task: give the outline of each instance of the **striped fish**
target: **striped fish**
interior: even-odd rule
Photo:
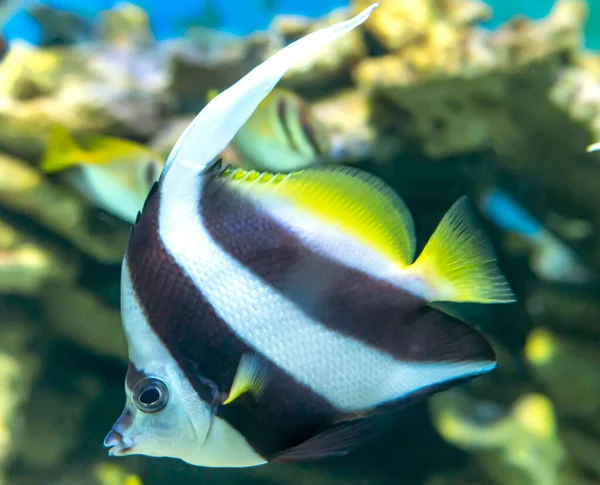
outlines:
[[[313,164],[322,163],[330,154],[329,140],[324,126],[315,118],[308,103],[295,93],[281,88],[275,88],[259,105],[251,117],[237,133],[232,141],[232,146],[245,162],[244,168],[277,172],[287,172],[307,168]],[[216,95],[216,90],[209,93],[209,99]]]
[[[400,198],[379,179],[350,167],[323,167],[287,174],[247,171],[210,162],[223,149],[289,67],[324,44],[365,22],[376,4],[352,19],[311,34],[283,49],[211,101],[191,124],[173,149],[158,183],[154,185],[132,230],[122,267],[122,317],[129,350],[125,408],[104,441],[113,456],[137,454],[178,458],[194,465],[217,467],[248,467],[275,461],[300,461],[344,454],[359,444],[370,427],[371,416],[406,404],[494,369],[496,356],[483,336],[458,320],[426,305],[435,300],[494,302],[507,302],[515,300],[482,236],[468,218],[462,199],[449,211],[419,257],[413,262],[415,247],[413,220]]]

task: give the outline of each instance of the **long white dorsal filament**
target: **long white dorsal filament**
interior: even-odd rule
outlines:
[[[221,152],[252,114],[259,104],[269,93],[284,75],[288,69],[311,55],[317,53],[319,49],[365,22],[373,11],[379,4],[375,3],[354,17],[309,34],[285,47],[256,67],[240,80],[210,101],[191,123],[180,137],[169,155],[164,171],[166,173],[174,163],[187,167],[194,173],[199,173]]]

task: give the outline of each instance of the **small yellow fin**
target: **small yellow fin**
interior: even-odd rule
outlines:
[[[75,140],[71,135],[66,127],[62,125],[57,125],[52,130],[50,134],[46,150],[42,161],[40,165],[41,170],[47,173],[52,173],[65,170],[83,162],[85,157],[84,153],[78,146]]]
[[[266,386],[267,382],[265,365],[257,355],[253,354],[244,354],[241,359],[233,381],[231,389],[227,398],[223,403],[225,405],[231,403],[244,393],[249,392],[253,394],[255,398],[259,398]]]
[[[207,102],[209,102],[213,100],[220,92],[219,90],[212,88],[214,89],[210,89],[207,91],[206,98]]]
[[[479,228],[469,207],[467,199],[465,195],[455,203],[445,215],[428,242],[423,251],[411,269],[419,273],[434,289],[431,301],[471,302],[482,303],[506,303],[515,301],[515,297],[509,285],[496,263],[496,255],[483,230]]]
[[[336,227],[378,252],[400,267],[407,267],[413,261],[415,246],[415,234],[412,216],[402,200],[390,187],[377,177],[353,167],[343,166],[322,166],[285,174],[262,173],[238,169],[225,171],[224,175],[231,177],[231,181],[258,195],[261,191],[289,199],[300,209],[309,212],[317,218],[322,220],[330,227]]]

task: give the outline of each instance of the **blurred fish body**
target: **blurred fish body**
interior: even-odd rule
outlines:
[[[545,229],[539,222],[511,197],[503,191],[496,189],[492,189],[483,193],[479,200],[479,206],[483,213],[492,221],[503,229],[519,234],[524,238],[533,244],[539,244],[544,238]]]
[[[300,461],[347,454],[371,431],[372,415],[413,401],[494,369],[495,354],[484,337],[464,323],[426,305],[433,300],[511,302],[515,297],[495,264],[491,249],[468,215],[464,198],[451,208],[416,261],[413,221],[401,199],[378,178],[350,167],[317,167],[284,175],[227,167],[214,160],[291,65],[362,23],[373,9],[374,5],[352,19],[309,34],[284,48],[214,99],[198,115],[174,146],[159,181],[154,185],[133,228],[122,265],[122,318],[129,351],[125,408],[103,442],[113,456],[138,454],[179,458],[191,464],[214,467],[249,467],[272,461]]]
[[[65,171],[72,186],[92,203],[127,222],[133,223],[152,185],[159,177],[164,163],[159,155],[143,146],[131,141],[105,136],[88,136],[85,140],[85,149],[79,147],[66,128],[59,125],[51,132],[48,146],[40,167],[46,174]]]
[[[540,277],[548,281],[576,284],[583,284],[592,280],[593,276],[592,272],[581,263],[575,252],[556,236],[549,231],[511,197],[503,191],[496,189],[486,191],[481,197],[478,204],[483,213],[495,224],[503,230],[516,233],[531,245],[533,252],[530,262],[532,270]]]
[[[329,140],[325,129],[312,113],[309,105],[299,96],[291,91],[276,87],[259,105],[251,117],[233,138],[232,145],[238,154],[248,163],[248,168],[278,172],[288,172],[305,168],[322,161],[329,153]],[[216,96],[217,92],[213,91],[209,93],[209,100]]]

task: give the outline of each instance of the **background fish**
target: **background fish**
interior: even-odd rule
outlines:
[[[592,144],[591,144],[586,147],[586,151],[589,152],[594,152],[600,150],[600,142],[596,142]]]
[[[299,96],[291,91],[276,87],[259,105],[251,117],[236,134],[231,145],[246,163],[243,167],[278,172],[287,172],[304,168],[322,161],[328,156],[330,147],[325,127],[314,117],[308,104]],[[217,91],[211,91],[208,96],[209,101],[217,95]]]
[[[590,282],[594,274],[582,264],[575,252],[556,236],[549,231],[511,197],[503,191],[496,189],[485,191],[479,198],[478,205],[484,214],[501,229],[517,234],[531,246],[532,250],[530,262],[531,268],[539,277],[549,281],[581,284]]]
[[[44,172],[52,173],[66,170],[68,179],[75,189],[97,206],[126,221],[133,223],[153,183],[159,178],[164,162],[158,154],[132,141],[104,136],[85,136],[85,148],[80,148],[64,126],[56,126],[51,133],[47,149],[40,167]]]

